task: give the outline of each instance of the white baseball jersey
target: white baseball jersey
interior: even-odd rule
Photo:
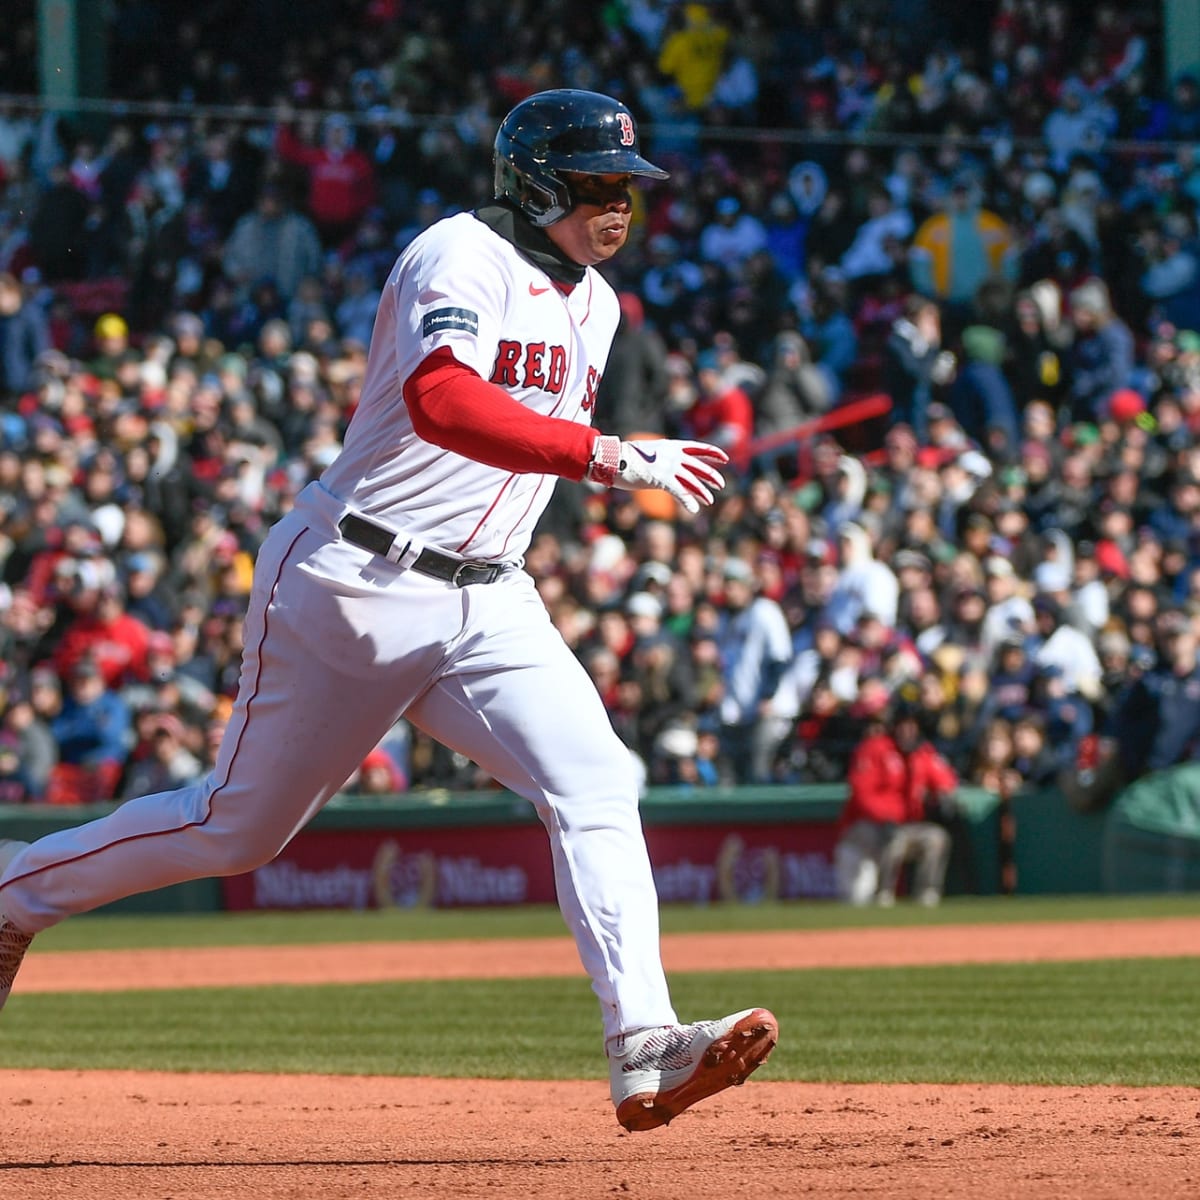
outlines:
[[[591,267],[567,295],[504,239],[468,212],[441,220],[415,239],[399,258],[382,292],[360,405],[351,422],[342,453],[323,475],[321,483],[349,506],[435,548],[475,558],[514,560],[522,557],[557,481],[542,474],[520,474],[482,464],[422,440],[415,433],[401,389],[420,361],[437,348],[448,347],[458,360],[538,413],[586,424],[591,423],[597,388],[619,318],[618,302],[610,285]]]

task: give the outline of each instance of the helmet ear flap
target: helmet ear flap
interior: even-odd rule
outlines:
[[[527,219],[537,227],[546,227],[562,219],[571,210],[572,202],[568,187],[550,170],[543,167],[524,171],[510,158],[497,154],[494,178],[494,196],[498,199],[505,199],[518,206]]]

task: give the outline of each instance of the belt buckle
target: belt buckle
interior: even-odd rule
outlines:
[[[475,571],[480,569],[481,564],[471,560],[464,560],[455,567],[450,579],[451,584],[456,587],[461,588],[468,585],[460,579],[464,571]]]
[[[466,571],[478,572],[482,577],[478,582],[490,583],[496,580],[503,571],[503,565],[479,560],[463,560],[455,568],[450,578],[451,584],[459,588],[467,586],[467,582],[463,582],[460,577]]]

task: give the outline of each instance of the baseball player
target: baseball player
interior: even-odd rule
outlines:
[[[438,221],[403,250],[382,291],[361,399],[340,455],[273,529],[260,553],[247,613],[239,692],[214,771],[198,785],[132,800],[101,820],[24,844],[0,846],[0,1005],[4,1002],[31,936],[64,918],[131,894],[199,877],[247,872],[271,860],[334,794],[400,715],[532,802],[549,835],[559,903],[600,1003],[616,1118],[628,1129],[650,1129],[745,1077],[765,1060],[777,1040],[777,1022],[761,1007],[693,1025],[678,1024],[660,961],[656,894],[640,823],[634,770],[584,669],[557,633],[520,563],[558,476],[626,489],[663,488],[693,514],[723,486],[724,451],[705,443],[671,440],[624,442],[591,429],[596,393],[620,314],[615,293],[594,268],[616,254],[628,238],[633,180],[667,175],[640,155],[633,115],[616,99],[580,90],[554,90],[533,95],[505,116],[496,136],[494,202]]]

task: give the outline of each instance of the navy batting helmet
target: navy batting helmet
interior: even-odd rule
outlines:
[[[627,174],[665,180],[669,174],[639,154],[637,129],[628,107],[608,95],[573,89],[557,89],[538,93],[517,104],[501,122],[494,144],[494,196],[514,202],[535,226],[549,226],[570,213],[574,201],[563,171],[592,175]]]

